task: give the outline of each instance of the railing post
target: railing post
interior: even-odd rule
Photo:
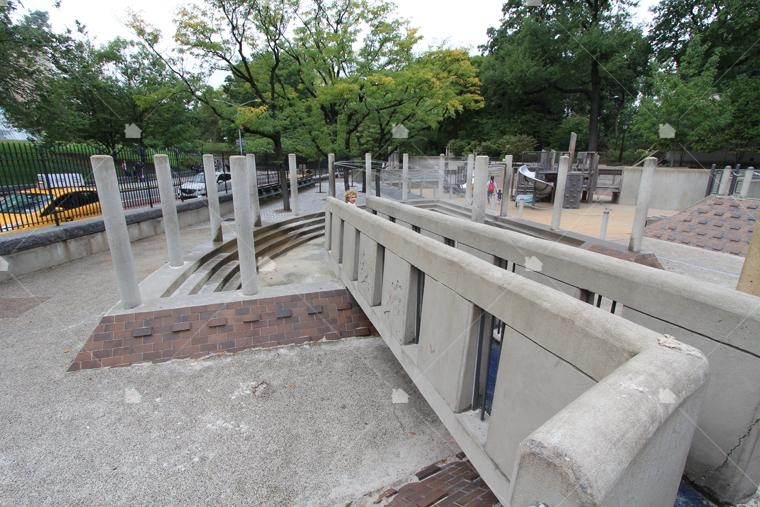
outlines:
[[[250,198],[251,201],[253,218],[255,226],[262,226],[259,197],[257,171],[256,162],[254,154],[246,154],[247,169],[249,174]]]
[[[141,305],[141,298],[124,211],[121,202],[113,158],[109,156],[95,155],[90,157],[104,221],[107,237],[122,303],[123,309],[131,309]]]
[[[298,182],[297,173],[296,154],[292,153],[288,155],[290,182],[291,187],[290,191],[291,201],[291,209],[294,215],[299,215],[298,190]]]
[[[232,181],[233,203],[236,225],[238,258],[240,267],[241,285],[241,292],[245,295],[255,295],[258,291],[257,283],[256,264],[253,225],[251,210],[248,176],[245,156],[230,156],[230,166]]]
[[[610,208],[604,208],[603,213],[600,230],[600,239],[605,240],[607,232],[610,213]]]
[[[630,251],[638,253],[641,249],[641,243],[653,187],[654,179],[654,175],[657,163],[657,159],[653,157],[645,158],[638,190],[635,214],[629,246]]]
[[[179,222],[176,209],[175,196],[168,156],[164,154],[154,155],[154,163],[161,204],[164,232],[167,244],[169,263],[170,267],[179,267],[183,265],[182,250],[179,227]]]
[[[552,214],[551,229],[557,231],[560,229],[561,215],[564,202],[564,198],[566,182],[570,166],[570,159],[567,155],[560,157],[559,167],[554,196],[554,200]]]

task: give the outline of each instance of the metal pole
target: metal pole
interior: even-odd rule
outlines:
[[[654,157],[650,157],[645,159],[638,191],[635,214],[629,246],[629,250],[633,252],[640,252],[642,238],[653,187],[654,179],[654,174],[658,160]]]
[[[161,204],[164,231],[167,244],[169,263],[170,267],[179,267],[183,265],[183,260],[178,218],[176,208],[174,192],[170,166],[168,156],[164,154],[154,155],[154,162]]]
[[[95,155],[90,157],[94,175],[108,241],[122,304],[123,309],[131,309],[141,305],[141,298],[124,211],[122,207],[113,158],[109,156]]]
[[[238,135],[239,150],[241,157],[243,154],[243,149],[242,136],[241,129],[239,126],[238,131],[239,137]]]
[[[242,156],[231,156],[230,161],[230,167],[232,180],[233,204],[236,223],[238,259],[240,268],[241,284],[241,292],[246,296],[258,293],[253,225],[251,210],[248,174],[246,166],[246,158]]]

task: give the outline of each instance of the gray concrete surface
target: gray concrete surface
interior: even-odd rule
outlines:
[[[421,468],[459,450],[380,338],[351,339],[340,342],[242,353],[196,361],[180,360],[163,364],[65,374],[66,367],[100,319],[119,299],[109,254],[101,253],[0,283],[0,321],[3,349],[0,403],[0,505],[238,504],[281,505],[341,505],[365,493],[405,478]],[[162,234],[133,243],[138,279],[143,279],[166,261],[166,245]],[[182,229],[184,252],[210,235],[208,224]],[[391,393],[400,387],[410,396],[407,404],[392,404]],[[319,206],[325,194],[311,193],[311,206]],[[270,201],[263,211],[275,215],[279,202]]]

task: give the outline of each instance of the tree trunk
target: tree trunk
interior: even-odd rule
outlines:
[[[589,128],[588,151],[594,152],[598,151],[599,125],[599,121],[601,97],[601,81],[599,69],[599,64],[594,58],[591,63],[591,104],[589,118]]]

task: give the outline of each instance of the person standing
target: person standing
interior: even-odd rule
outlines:
[[[490,178],[487,185],[487,200],[488,204],[490,204],[492,200],[492,198],[496,190],[496,188],[494,176],[490,176]]]

